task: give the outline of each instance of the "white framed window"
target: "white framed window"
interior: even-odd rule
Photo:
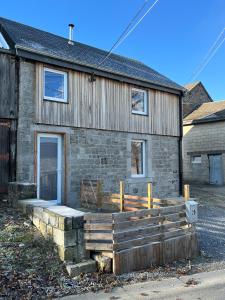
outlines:
[[[7,49],[9,49],[9,46],[3,36],[1,32],[0,33],[0,48]]]
[[[195,155],[193,156],[192,156],[191,160],[192,164],[200,164],[201,162],[201,155]]]
[[[147,91],[145,90],[134,88],[132,88],[131,93],[132,111],[133,114],[136,114],[147,115]]]
[[[134,177],[145,177],[145,145],[147,143],[143,140],[132,140],[131,143],[131,176]]]
[[[43,80],[44,98],[45,100],[49,100],[63,102],[68,102],[68,98],[67,94],[68,88],[68,76],[67,72],[64,72],[53,69],[48,68],[44,68]]]

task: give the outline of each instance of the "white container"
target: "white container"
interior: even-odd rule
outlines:
[[[197,202],[193,200],[190,200],[185,202],[186,206],[186,213],[187,221],[190,223],[194,223],[198,221],[198,204]]]

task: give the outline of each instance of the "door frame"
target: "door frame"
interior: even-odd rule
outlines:
[[[37,192],[37,198],[40,199],[40,138],[42,137],[57,138],[57,187],[57,199],[51,200],[48,201],[54,201],[58,204],[61,204],[62,199],[62,180],[63,174],[62,163],[63,159],[62,154],[62,135],[57,133],[47,133],[37,132],[36,137],[37,148],[35,149],[37,150],[36,157],[36,172]]]

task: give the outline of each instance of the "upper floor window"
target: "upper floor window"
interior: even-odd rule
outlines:
[[[145,141],[143,140],[132,140],[131,145],[131,176],[134,177],[144,177],[145,175]]]
[[[67,89],[68,91],[67,82],[67,74],[68,73],[48,68],[44,68],[44,99],[62,102],[66,102],[68,101],[67,96]]]
[[[0,33],[0,48],[9,49],[9,47],[1,32]]]
[[[139,89],[133,88],[132,89],[131,93],[132,103],[132,113],[137,114],[147,115],[147,92],[148,91]]]

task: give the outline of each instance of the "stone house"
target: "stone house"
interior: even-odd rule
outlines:
[[[0,92],[0,106],[11,103],[12,110],[8,104],[7,113],[5,109],[0,110],[0,119],[5,121],[13,117],[16,125],[14,130],[16,138],[14,150],[15,156],[9,155],[8,164],[0,170],[2,176],[10,180],[37,184],[37,198],[56,201],[74,207],[79,206],[80,184],[82,179],[93,180],[102,180],[105,191],[118,192],[119,180],[124,180],[130,193],[145,193],[146,182],[153,182],[155,196],[178,196],[182,190],[181,144],[182,126],[181,101],[183,90],[179,85],[140,62],[128,58],[113,54],[104,60],[108,52],[83,44],[0,17],[0,67],[7,71],[0,73],[0,88],[6,92]],[[8,174],[11,159],[15,160],[14,177]],[[5,144],[10,148],[10,133]],[[2,128],[0,122],[0,135]]]
[[[224,185],[225,163],[225,101],[217,101],[213,102],[201,83],[198,86],[198,93],[196,94],[192,92],[185,97],[184,102],[186,105],[189,101],[189,110],[192,106],[191,112],[184,117],[183,124],[183,168],[184,180],[187,182],[206,184],[215,184]]]

